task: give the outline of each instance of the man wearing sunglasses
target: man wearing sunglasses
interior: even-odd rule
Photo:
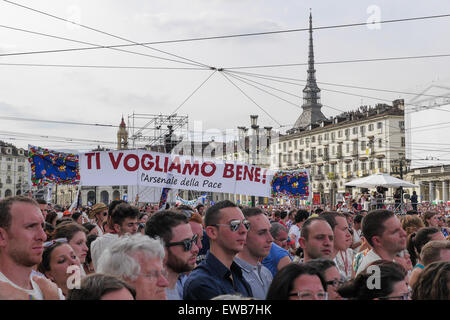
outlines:
[[[237,254],[234,260],[242,269],[244,278],[249,284],[252,290],[253,296],[258,299],[263,300],[266,298],[267,292],[273,279],[271,271],[263,265],[262,266],[261,260],[268,256],[271,249],[273,238],[270,232],[271,225],[269,220],[260,208],[244,208],[243,213],[245,217],[250,223],[250,229],[248,230],[246,242],[242,251]]]
[[[199,250],[197,245],[198,235],[193,233],[189,220],[186,214],[169,210],[156,212],[146,223],[145,234],[153,238],[159,237],[164,241],[166,256],[164,263],[165,268],[168,274],[168,286],[166,289],[167,300],[181,300],[176,285],[179,276],[183,273],[192,271],[196,265],[196,261]]]
[[[250,228],[250,222],[246,220],[241,210],[232,201],[226,200],[217,203],[209,208],[206,212],[204,217],[206,232],[210,240],[210,250],[207,254],[205,260],[195,269],[191,273],[185,283],[183,293],[183,300],[209,300],[220,295],[227,294],[240,294],[246,297],[253,297],[251,287],[242,275],[242,270],[234,260],[236,254],[242,251],[246,242],[248,229]]]

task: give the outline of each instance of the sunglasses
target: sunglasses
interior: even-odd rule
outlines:
[[[51,246],[56,244],[59,243],[66,243],[69,241],[65,238],[59,238],[57,239],[51,240],[43,243],[43,248],[46,248],[44,249],[51,247]]]
[[[192,247],[193,243],[197,242],[198,236],[199,235],[195,234],[192,239],[186,239],[182,241],[178,242],[167,243],[166,246],[166,247],[170,247],[174,246],[183,245],[183,248],[185,252],[190,251]]]
[[[241,221],[236,219],[237,220],[233,220],[228,224],[216,224],[213,226],[229,226],[231,231],[234,232],[236,232],[240,227],[242,223],[248,231],[250,227],[250,221],[246,220]]]

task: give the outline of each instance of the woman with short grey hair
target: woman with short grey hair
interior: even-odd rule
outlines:
[[[136,234],[131,236],[125,235],[116,240],[100,257],[97,272],[99,273],[116,275],[122,278],[127,278],[135,280],[141,271],[140,265],[133,256],[136,254],[142,253],[150,258],[159,258],[163,260],[165,254],[164,247],[161,240],[148,237],[148,236],[140,234]]]

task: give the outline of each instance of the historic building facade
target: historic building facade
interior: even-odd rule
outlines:
[[[23,194],[29,190],[28,179],[28,170],[29,168],[27,154],[27,150],[15,147],[14,145],[0,141],[0,199],[9,196],[19,195]]]
[[[345,183],[357,178],[376,173],[384,173],[393,174],[398,165],[398,161],[404,158],[405,152],[404,103],[402,99],[394,101],[392,105],[378,104],[374,107],[361,106],[357,111],[345,112],[333,118],[327,118],[322,112],[320,89],[317,85],[314,64],[314,56],[312,30],[312,19],[311,14],[309,24],[310,29],[307,80],[303,93],[302,113],[298,118],[293,127],[276,140],[270,141],[270,169],[282,170],[308,169],[311,177],[312,191],[321,195],[321,203],[329,203],[334,204],[343,197],[345,193],[358,193],[360,189],[346,187]],[[236,160],[252,163],[248,152],[227,152],[223,159]],[[248,202],[249,197],[238,195],[224,195],[216,194],[215,200],[226,198],[242,203]],[[263,204],[268,201],[263,199]]]
[[[424,201],[428,202],[432,201],[440,202],[442,201],[446,203],[450,200],[449,199],[450,165],[444,165],[440,166],[432,166],[419,168],[411,170],[407,175],[409,181],[419,185],[419,190],[416,189],[419,202]]]

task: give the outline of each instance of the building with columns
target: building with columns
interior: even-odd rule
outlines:
[[[407,174],[408,180],[419,185],[419,190],[416,190],[419,202],[423,201],[430,202],[436,201],[437,202],[443,201],[445,203],[449,201],[450,165],[444,165],[440,166],[434,166],[418,168],[413,170]]]

